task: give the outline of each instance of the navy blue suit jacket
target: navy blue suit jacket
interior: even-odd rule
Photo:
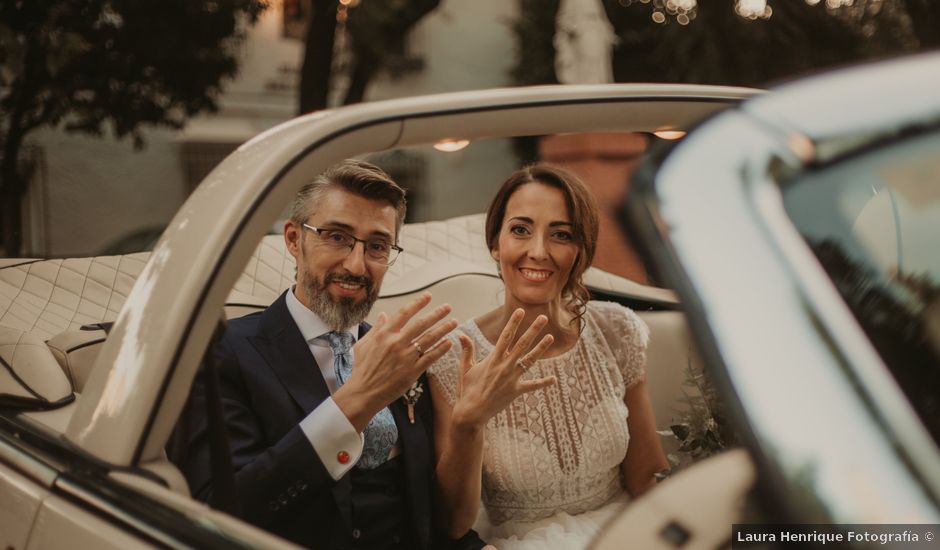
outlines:
[[[289,312],[283,294],[264,311],[231,320],[216,350],[223,410],[230,443],[241,515],[248,521],[305,546],[329,547],[330,541],[343,539],[334,530],[352,531],[351,481],[348,473],[338,481],[332,479],[298,423],[331,395],[313,356]],[[483,544],[473,531],[456,545],[432,534],[431,502],[434,459],[433,426],[430,392],[426,390],[415,406],[415,422],[410,424],[404,402],[397,400],[389,406],[397,424],[402,454],[408,512],[416,543],[421,548],[453,547],[480,548]],[[197,376],[189,403],[190,435],[189,460],[185,470],[193,494],[206,501],[211,497],[211,473],[202,376]],[[370,328],[365,322],[360,327],[360,337]],[[427,388],[427,378],[422,374],[421,383]]]

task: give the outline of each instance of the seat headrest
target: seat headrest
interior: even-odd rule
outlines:
[[[38,336],[15,329],[0,327],[0,407],[29,410],[43,410],[55,408],[66,404],[74,400],[72,385],[47,346]]]

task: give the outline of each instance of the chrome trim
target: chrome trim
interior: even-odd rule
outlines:
[[[207,513],[201,516],[193,516],[182,510],[176,509],[113,480],[107,473],[119,469],[82,454],[80,449],[70,449],[67,443],[56,439],[27,419],[0,414],[0,462],[47,488],[54,494],[62,496],[79,505],[84,510],[97,515],[114,524],[171,548],[249,548],[248,544],[232,538],[221,528],[217,528]],[[138,476],[147,483],[159,483],[159,479],[149,471],[123,469],[127,474]]]
[[[108,516],[117,522],[167,547],[180,547],[180,541],[127,512],[124,508],[113,503],[87,490],[73,480],[61,479],[56,482],[56,488],[61,496],[70,497],[70,500],[80,502],[85,510],[102,515]]]
[[[58,472],[47,463],[31,454],[25,449],[23,443],[18,441],[16,437],[0,430],[0,462],[39,484],[48,488],[52,487],[58,474]]]
[[[169,548],[231,549],[252,548],[239,540],[227,537],[220,531],[211,528],[211,522],[197,522],[180,511],[170,508],[131,489],[125,488],[107,478],[96,479],[92,481],[64,474],[54,483],[57,493],[73,501],[81,504],[84,510],[104,516],[109,520]]]

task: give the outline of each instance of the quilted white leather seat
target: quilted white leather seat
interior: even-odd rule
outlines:
[[[49,349],[39,336],[12,328],[0,327],[0,402],[0,406],[19,407],[28,403],[34,407],[49,408],[69,402],[73,394],[72,385],[53,357]]]
[[[80,393],[106,335],[103,330],[81,326],[114,320],[149,256],[147,252],[120,256],[34,261],[0,267],[0,328],[18,334],[33,345],[45,343],[45,362],[57,361],[64,381]],[[381,311],[394,312],[422,290],[432,291],[435,303],[451,303],[456,318],[462,320],[485,313],[502,302],[502,285],[484,241],[483,232],[483,214],[404,226],[400,243],[405,251],[387,274],[371,320]],[[697,365],[682,313],[675,311],[639,312],[651,327],[651,342],[648,357],[649,385],[654,408],[661,425],[668,424],[680,395],[684,370],[690,361]],[[294,282],[294,260],[287,252],[281,235],[264,236],[228,297],[225,314],[230,318],[263,309]],[[675,304],[671,291],[646,287],[593,268],[584,276],[590,285],[610,291]]]
[[[120,256],[11,262],[0,268],[0,327],[13,330],[39,342],[45,341],[76,391],[81,391],[105,335],[103,330],[89,330],[88,325],[114,321],[133,284],[149,257],[148,252]],[[395,309],[394,300],[455,276],[461,276],[466,286],[463,292],[448,292],[462,302],[455,305],[458,312],[479,304],[473,297],[485,291],[494,298],[481,304],[494,303],[498,281],[482,239],[482,216],[469,216],[445,221],[407,225],[403,232],[402,244],[408,251],[391,267],[382,290],[382,297],[394,297],[388,308]],[[262,240],[230,294],[226,308],[229,318],[264,308],[293,283],[295,262],[287,252],[281,235],[269,235]],[[450,281],[447,288],[459,286],[456,281]],[[467,280],[470,273],[479,276],[472,281]]]
[[[30,261],[0,269],[0,327],[14,328],[45,339],[67,330],[78,330],[82,325],[114,320],[122,307],[133,284],[149,257],[149,252],[118,256]]]
[[[399,244],[406,250],[389,269],[384,280],[380,296],[385,297],[415,292],[447,277],[461,274],[472,273],[496,276],[495,266],[484,243],[483,230],[483,214],[453,218],[448,220],[404,225]],[[293,258],[288,254],[281,235],[270,235],[265,237],[251,258],[229,298],[231,304],[257,299],[265,305],[269,304],[285,289],[293,284],[295,267]]]

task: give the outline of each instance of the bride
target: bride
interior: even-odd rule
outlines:
[[[601,527],[631,497],[636,497],[656,484],[654,474],[668,466],[657,435],[645,381],[645,354],[649,329],[633,311],[614,303],[591,301],[581,277],[592,261],[599,229],[596,200],[578,178],[555,166],[540,164],[514,172],[495,196],[486,217],[486,240],[505,286],[505,305],[465,323],[454,333],[462,346],[455,346],[431,368],[438,462],[436,470],[441,521],[451,537],[459,537],[472,527],[497,549],[585,548]],[[521,325],[529,328],[516,340]]]

